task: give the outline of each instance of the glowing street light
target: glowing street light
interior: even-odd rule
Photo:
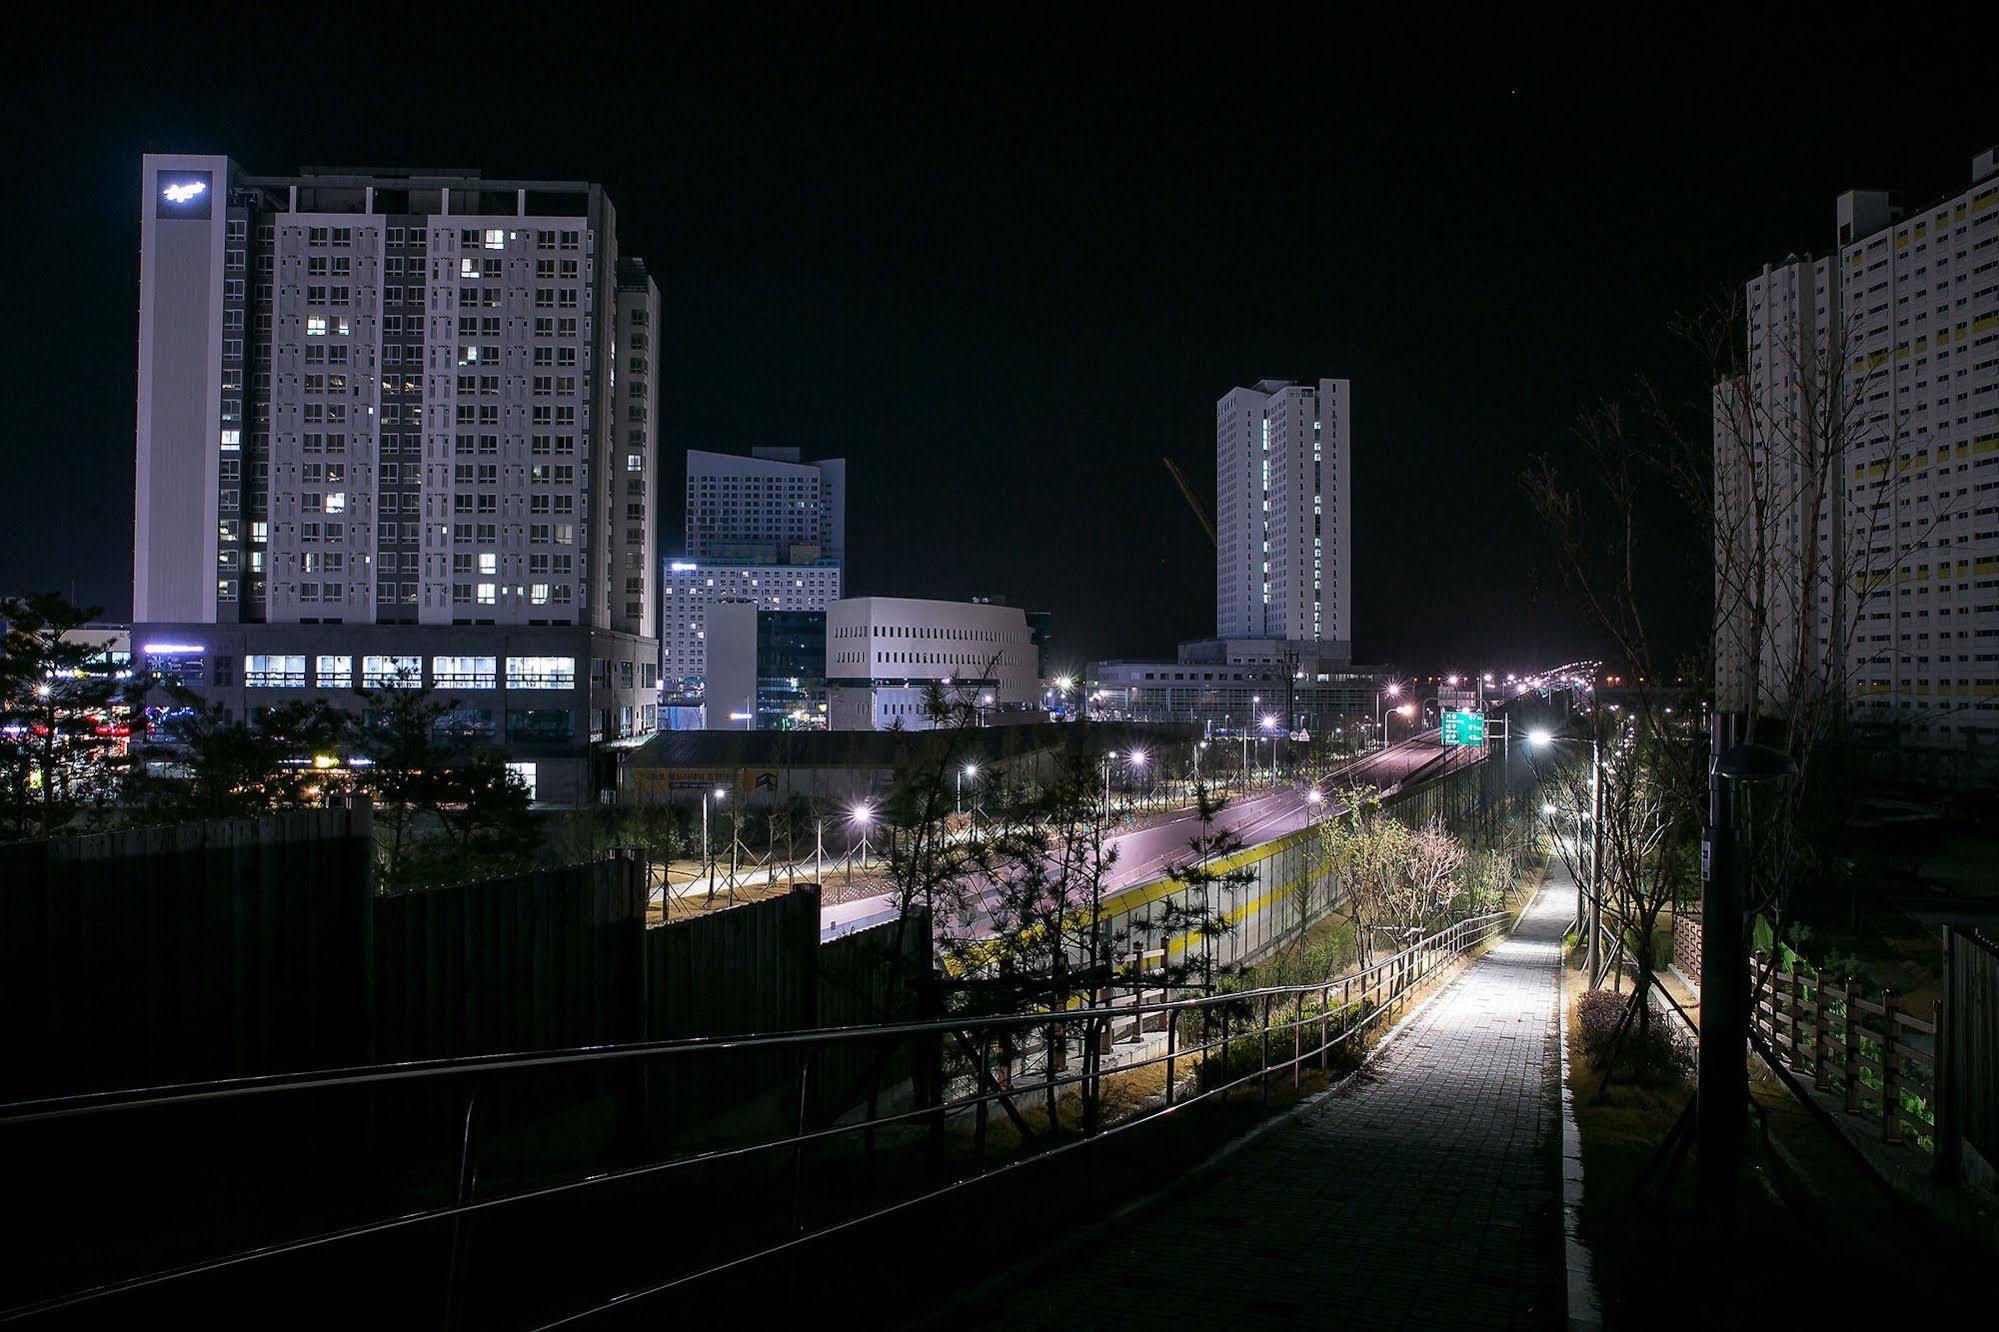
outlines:
[[[703,862],[708,878],[708,898],[712,901],[714,889],[714,866],[711,856],[709,832],[709,805],[711,797],[718,803],[726,798],[726,788],[718,786],[711,791],[704,791],[702,798],[702,838]]]
[[[963,783],[966,778],[976,778],[978,771],[977,763],[967,762],[957,775],[956,795],[957,811],[960,815],[964,812],[962,796],[963,792]]]

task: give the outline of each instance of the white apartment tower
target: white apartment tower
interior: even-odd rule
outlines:
[[[1351,396],[1348,380],[1323,379],[1312,385],[1265,379],[1252,388],[1235,388],[1218,401],[1216,412],[1217,511],[1217,637],[1222,640],[1265,639],[1304,644],[1350,644],[1350,502]]]
[[[222,155],[149,155],[143,160],[134,592],[135,646],[157,670],[247,712],[298,688],[335,700],[393,673],[466,693],[466,734],[544,756],[537,794],[581,797],[589,742],[642,735],[653,723],[656,434],[654,346],[659,296],[641,261],[619,255],[615,211],[599,185],[482,179],[476,173],[330,172],[254,177]]]
[[[1797,689],[1817,680],[1844,694],[1858,720],[1887,723],[1916,743],[1957,746],[1999,738],[1999,168],[1990,150],[1975,158],[1969,190],[1906,213],[1879,191],[1850,191],[1836,201],[1833,251],[1768,267],[1746,286],[1747,344],[1744,374],[1716,389],[1717,691],[1724,709],[1747,706],[1751,659],[1760,662],[1758,687],[1765,704],[1782,708]]]

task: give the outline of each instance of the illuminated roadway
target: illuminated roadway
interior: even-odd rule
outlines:
[[[1337,788],[1359,782],[1387,792],[1444,752],[1433,729],[1387,749],[1349,762],[1318,783],[1328,799],[1315,807],[1307,799],[1305,786],[1288,786],[1231,800],[1215,820],[1214,831],[1234,831],[1248,848],[1303,830],[1316,818],[1345,811],[1329,799]],[[1106,893],[1159,880],[1189,853],[1190,842],[1201,833],[1199,818],[1190,810],[1166,821],[1112,836],[1107,842],[1117,850],[1117,861],[1106,876]],[[886,893],[822,907],[821,940],[895,919],[896,896]],[[977,934],[984,926],[984,892],[975,903],[970,931]]]

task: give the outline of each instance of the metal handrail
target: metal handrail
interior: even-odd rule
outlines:
[[[990,1029],[1042,1027],[1052,1019],[1081,1025],[1099,1017],[1118,1019],[1167,1011],[1184,1011],[1269,997],[1318,993],[1327,984],[1350,983],[1393,966],[1461,928],[1498,920],[1509,913],[1494,912],[1466,918],[1350,975],[1323,982],[1286,985],[1141,1003],[1015,1014],[991,1014],[887,1024],[866,1024],[725,1037],[699,1037],[407,1061],[113,1090],[0,1104],[0,1126],[279,1092],[350,1088],[432,1078],[491,1074],[684,1054],[729,1053],[856,1040],[893,1041],[921,1035],[963,1031],[972,1026]]]
[[[1455,958],[1496,934],[1511,913],[1500,911],[1464,918],[1345,978],[1137,1004],[819,1029],[734,1037],[700,1038],[408,1062],[51,1098],[0,1107],[0,1129],[53,1120],[296,1091],[357,1088],[409,1081],[588,1066],[616,1060],[795,1049],[807,1060],[816,1048],[848,1042],[898,1041],[923,1036],[977,1032],[985,1049],[996,1031],[1035,1029],[1093,1032],[1150,1014],[1168,1013],[1166,1050],[1112,1069],[1117,1075],[1165,1064],[1164,1114],[1260,1080],[1289,1067],[1295,1083],[1306,1061],[1320,1060],[1374,1024],[1445,958]],[[674,1278],[654,1290],[668,1289],[818,1234],[826,1234],[1149,1121],[1158,1114],[1142,1114],[988,1169],[984,1162],[984,1117],[991,1102],[1022,1096],[1055,1096],[1064,1088],[1101,1081],[1107,1074],[1086,1051],[1080,1072],[1063,1074],[1045,1045],[1046,1075],[1023,1085],[988,1088],[990,1070],[982,1060],[969,1093],[948,1097],[940,1084],[936,1103],[810,1129],[801,1117],[796,1132],[736,1146],[709,1149],[477,1199],[464,1192],[455,1203],[386,1217],[124,1278],[0,1311],[0,1323],[366,1236],[445,1222],[538,1200],[771,1151],[792,1151],[840,1136],[974,1113],[979,1116],[979,1155],[975,1173],[787,1240]],[[1174,1065],[1206,1067],[1214,1050],[1223,1051],[1223,1080],[1176,1099]],[[1178,1015],[1220,1007],[1226,1012],[1218,1034],[1180,1047]],[[1233,1042],[1260,1037],[1263,1054],[1251,1071],[1229,1078],[1226,1053]],[[1230,1031],[1226,1010],[1261,1006],[1262,1023]],[[1270,1059],[1271,1037],[1296,1032],[1288,1059]],[[1293,1001],[1293,1013],[1274,1023],[1272,1009],[1280,997]],[[468,1105],[463,1150],[469,1159],[474,1137]],[[1319,1043],[1307,1050],[1302,1033],[1317,1023]],[[1305,1016],[1304,998],[1319,996],[1319,1011]]]

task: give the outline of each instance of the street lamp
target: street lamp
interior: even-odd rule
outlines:
[[[1744,785],[1795,778],[1798,768],[1787,752],[1747,742],[1721,751],[1712,762],[1709,796],[1709,844],[1702,905],[1701,1036],[1697,1053],[1696,1154],[1696,1205],[1705,1216],[1726,1219],[1732,1208],[1748,1099],[1742,1052],[1748,1040],[1751,1009],[1741,873],[1737,841]],[[1719,750],[1721,723],[1717,718],[1712,739]]]
[[[1401,686],[1399,682],[1389,681],[1377,695],[1377,732],[1381,742],[1381,748],[1386,749],[1386,734],[1385,717],[1383,711],[1385,698],[1400,698]]]
[[[963,784],[965,777],[976,778],[978,771],[976,763],[966,763],[960,771],[957,777],[956,799],[957,813],[963,814]]]
[[[852,808],[850,812],[850,823],[859,827],[861,833],[860,858],[865,861],[868,848],[868,830],[874,818],[874,811],[870,804],[863,802]],[[854,857],[850,849],[848,860],[847,881],[851,884],[853,875]]]
[[[708,881],[707,898],[712,901],[714,869],[711,855],[709,829],[709,803],[711,797],[718,802],[726,798],[726,788],[716,787],[712,792],[704,791],[702,798],[702,858]]]
[[[1146,750],[1141,749],[1133,749],[1128,755],[1128,765],[1142,771],[1146,768],[1147,760]]]

